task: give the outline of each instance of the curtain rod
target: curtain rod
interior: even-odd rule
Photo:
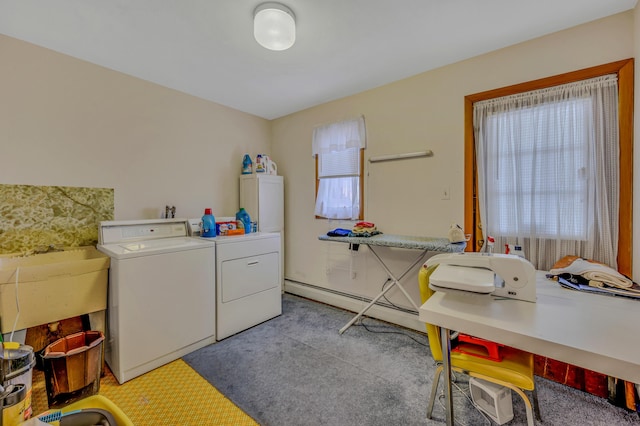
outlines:
[[[426,150],[424,151],[416,152],[401,154],[396,154],[374,157],[370,157],[368,161],[371,163],[398,160],[414,158],[423,157],[429,157],[433,156],[433,152],[430,150]]]

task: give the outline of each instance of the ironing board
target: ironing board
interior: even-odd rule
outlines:
[[[391,284],[385,288],[365,307],[342,328],[338,332],[342,334],[373,306],[380,299],[394,286],[398,287],[417,312],[419,308],[403,287],[400,280],[418,264],[424,257],[426,253],[430,251],[443,252],[463,252],[467,243],[450,243],[449,238],[441,238],[397,235],[389,234],[378,234],[370,237],[332,237],[325,235],[318,236],[319,240],[352,244],[366,245],[384,270],[391,281]],[[374,248],[379,246],[418,250],[421,252],[406,270],[397,276],[387,267],[380,255],[376,252]]]

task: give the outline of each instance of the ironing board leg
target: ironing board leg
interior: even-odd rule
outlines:
[[[427,252],[426,250],[422,252],[406,270],[397,278],[393,274],[385,264],[382,259],[371,246],[367,246],[371,252],[385,271],[393,283],[383,290],[363,309],[343,327],[338,331],[341,335],[362,316],[367,311],[376,303],[392,288],[397,285],[407,299],[412,305],[417,312],[419,308],[400,283],[399,281],[419,263]]]
[[[387,291],[393,287],[393,283],[385,289],[379,294],[362,310],[347,323],[344,327],[339,330],[339,333],[342,334],[352,325],[372,306],[381,298],[385,295]]]

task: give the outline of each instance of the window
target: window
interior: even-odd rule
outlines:
[[[590,128],[584,124],[589,121],[592,110],[592,99],[576,99],[558,102],[552,100],[548,103],[494,114],[485,118],[484,126],[487,136],[487,166],[491,175],[487,180],[487,209],[486,228],[491,234],[507,237],[521,237],[533,235],[543,238],[555,238],[586,241],[590,235],[587,203],[590,197],[588,183],[598,176],[589,176],[589,171],[594,172],[589,153]],[[515,128],[518,132],[515,141],[504,137],[504,131],[512,132]],[[557,131],[571,127],[563,136]]]
[[[364,118],[358,118],[316,127],[313,136],[313,154],[316,158],[316,196],[315,215],[322,218],[335,219],[360,220],[363,218],[363,150],[366,146]]]
[[[540,269],[548,269],[563,255],[574,255],[597,260],[612,266],[616,265],[618,225],[617,221],[619,185],[618,160],[617,76],[614,74],[474,103],[474,122],[478,172],[479,211],[484,233],[493,236],[500,247],[506,244],[517,244],[522,246],[529,260]]]
[[[549,259],[557,260],[561,254],[573,254],[590,257],[579,252],[587,244],[598,252],[602,246],[612,246],[613,258],[606,262],[629,276],[631,272],[632,119],[633,91],[633,60],[625,60],[575,72],[469,96],[465,100],[465,226],[475,234],[469,249],[477,252],[482,248],[484,236],[497,234],[510,243],[529,243],[532,236],[543,242],[524,251],[539,269],[549,268]],[[534,92],[546,94],[561,85],[581,86],[585,80],[599,81],[614,88],[609,94],[594,96],[560,96],[552,101],[539,98],[530,103],[520,101]],[[604,104],[613,104],[617,113],[604,128],[597,123],[602,113],[600,99],[605,99]],[[478,112],[479,107],[501,102],[497,98],[510,98],[517,107],[505,109],[491,107],[483,113]],[[599,220],[602,227],[608,225],[612,241],[603,240],[594,228]],[[605,180],[605,191],[597,188],[596,180]],[[604,192],[609,198],[603,207],[599,201]],[[550,134],[543,134],[550,129],[556,129]],[[510,136],[504,139],[506,129]]]

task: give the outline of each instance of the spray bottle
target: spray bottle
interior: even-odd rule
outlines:
[[[492,254],[494,246],[495,241],[494,237],[490,236],[487,236],[487,250],[489,254]]]

